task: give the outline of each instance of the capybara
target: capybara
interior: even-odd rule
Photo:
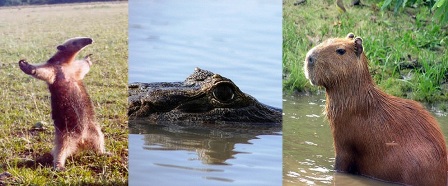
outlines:
[[[80,149],[92,149],[98,153],[105,154],[104,140],[104,136],[95,118],[94,108],[82,80],[89,70],[92,63],[90,60],[90,55],[86,56],[83,60],[75,60],[78,53],[86,46],[93,42],[92,38],[79,37],[68,40],[57,47],[57,51],[46,63],[39,65],[32,65],[24,60],[19,61],[20,68],[23,72],[36,78],[45,81],[48,85],[51,96],[52,119],[54,120],[55,134],[55,146],[52,151],[54,169],[59,170],[64,170],[66,158],[75,153]]]
[[[429,185],[434,186],[447,185],[447,156],[445,140],[437,121],[422,105],[417,102],[392,96],[385,93],[378,88],[373,81],[368,69],[368,61],[363,50],[362,39],[350,33],[346,38],[337,38],[329,39],[313,48],[307,53],[304,68],[305,74],[312,84],[324,87],[326,91],[326,114],[329,121],[333,136],[336,157],[334,166],[337,171],[361,175],[390,182],[411,185]]]

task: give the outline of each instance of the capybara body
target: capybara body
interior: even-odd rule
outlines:
[[[92,149],[98,153],[105,153],[104,140],[104,136],[95,118],[94,108],[82,80],[89,70],[92,64],[90,60],[90,54],[80,61],[75,59],[80,50],[94,41],[90,38],[83,38],[79,37],[70,39],[57,47],[58,51],[45,63],[40,65],[32,65],[23,60],[19,60],[19,66],[23,72],[36,78],[45,81],[48,85],[51,96],[52,119],[54,120],[55,132],[55,146],[52,151],[54,168],[57,170],[61,170],[65,169],[65,161],[67,157],[75,153],[80,149]]]
[[[362,39],[351,34],[344,38],[335,38],[327,40],[310,50],[307,54],[304,67],[305,74],[313,85],[325,87],[326,91],[326,113],[332,130],[336,157],[334,166],[337,171],[357,174],[386,181],[409,185],[447,185],[447,156],[445,140],[440,128],[434,117],[417,102],[392,96],[385,93],[378,89],[372,79],[368,69],[368,61],[363,51]]]

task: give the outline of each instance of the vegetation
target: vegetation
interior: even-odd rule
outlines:
[[[396,0],[394,3],[394,13],[398,13],[398,10],[402,7],[408,6],[413,7],[423,6],[427,6],[431,8],[431,11],[435,11],[433,16],[433,20],[437,20],[440,24],[444,24],[448,23],[448,17],[446,13],[447,10],[448,12],[448,1],[446,0]],[[392,0],[385,0],[379,3],[380,6],[381,4],[381,10],[383,10],[391,6],[392,6]]]
[[[127,2],[122,3],[98,3],[43,6],[12,7],[0,9],[1,24],[0,51],[0,85],[2,102],[0,108],[0,150],[0,174],[7,172],[12,176],[0,176],[0,185],[126,185],[128,177],[127,165],[127,139],[128,135],[126,114],[127,102]],[[105,135],[106,149],[112,156],[100,156],[90,152],[85,152],[67,159],[66,171],[60,172],[53,171],[50,152],[53,146],[53,140],[54,128],[52,124],[50,102],[50,94],[44,82],[33,78],[20,71],[18,64],[19,59],[26,59],[31,63],[39,63],[44,62],[55,53],[57,45],[72,37],[85,36],[92,37],[95,42],[81,51],[79,58],[91,53],[93,65],[89,73],[85,77],[84,81],[95,107],[97,120],[100,124]],[[44,123],[42,127],[35,125]]]
[[[378,85],[387,92],[397,96],[428,102],[448,102],[448,61],[447,48],[448,40],[447,27],[440,24],[434,24],[431,20],[430,7],[424,6],[414,8],[404,7],[401,14],[394,15],[393,11],[381,11],[376,1],[362,0],[363,6],[347,7],[347,13],[339,13],[333,0],[322,0],[308,1],[302,4],[294,5],[295,0],[285,0],[283,8],[283,54],[284,78],[283,82],[285,91],[316,91],[317,87],[312,87],[306,79],[303,73],[303,62],[305,58],[306,52],[323,40],[332,37],[344,37],[351,32],[363,38],[364,50],[370,62],[370,68],[371,74]]]

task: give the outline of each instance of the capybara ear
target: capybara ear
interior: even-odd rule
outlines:
[[[347,38],[352,39],[356,36],[352,33],[349,33],[347,36]]]
[[[358,58],[359,56],[360,58],[361,53],[363,52],[362,39],[363,38],[357,37],[356,37],[354,41],[355,48],[355,52]]]
[[[62,45],[58,45],[60,46],[57,46],[57,49],[60,51],[62,51],[66,49],[66,47]]]

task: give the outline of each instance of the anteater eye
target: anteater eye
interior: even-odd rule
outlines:
[[[344,55],[346,51],[345,49],[337,49],[336,52],[340,55]]]
[[[57,48],[60,52],[61,51],[65,50],[66,47],[62,45],[58,45],[60,46],[57,46]]]
[[[212,91],[212,93],[215,99],[222,102],[227,102],[231,101],[234,97],[235,96],[234,91],[231,85],[227,83],[220,83],[222,84],[218,84]]]

